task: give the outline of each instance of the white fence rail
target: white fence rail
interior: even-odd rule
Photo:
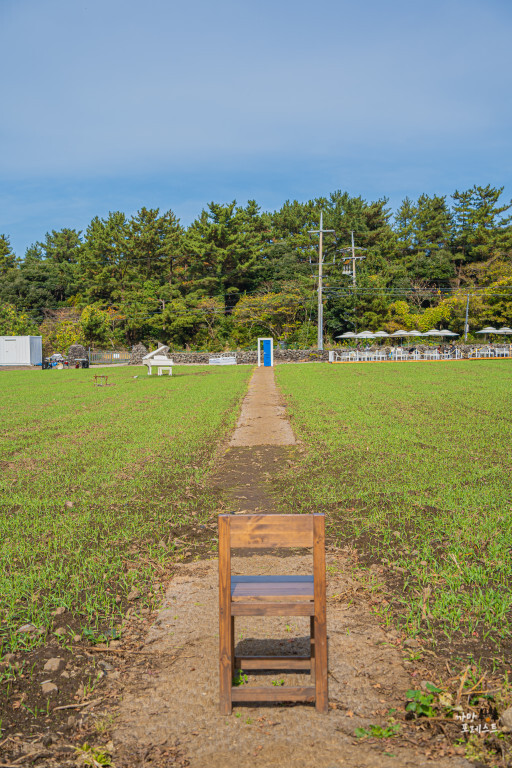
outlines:
[[[125,363],[129,362],[131,353],[128,351],[113,351],[89,350],[89,361],[90,365],[112,365]]]
[[[329,362],[337,363],[348,362],[377,362],[390,361],[397,362],[458,360],[463,358],[460,349],[449,352],[441,352],[437,350],[418,350],[410,351],[400,348],[394,348],[387,352],[378,350],[345,350],[329,352]],[[468,354],[469,358],[477,359],[508,358],[512,357],[512,345],[506,347],[494,348],[485,347],[474,349]]]

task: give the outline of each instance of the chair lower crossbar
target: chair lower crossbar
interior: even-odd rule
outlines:
[[[315,687],[281,687],[271,690],[265,687],[252,687],[245,689],[237,689],[232,691],[232,702],[284,702],[293,701],[302,702],[314,702],[316,697],[316,691]]]
[[[273,671],[283,670],[311,672],[312,661],[310,656],[235,656],[235,669],[242,669],[247,671],[254,670],[275,670]]]

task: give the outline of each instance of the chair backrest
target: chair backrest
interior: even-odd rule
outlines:
[[[230,547],[235,548],[310,547],[314,545],[314,518],[321,518],[317,521],[322,524],[324,520],[324,515],[304,514],[283,515],[277,514],[261,514],[239,515],[224,514],[219,516],[219,526],[226,529],[230,540]]]
[[[325,515],[316,513],[309,515],[233,515],[227,514],[219,515],[219,556],[234,547],[239,548],[259,549],[277,547],[313,547],[313,552],[318,546],[325,550]]]
[[[300,547],[313,548],[313,559],[315,570],[325,570],[325,515],[317,512],[312,514],[260,514],[240,515],[222,514],[218,516],[219,538],[219,566],[221,571],[230,570],[231,558],[231,548],[285,548]]]

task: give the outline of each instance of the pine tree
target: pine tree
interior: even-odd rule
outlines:
[[[2,234],[0,237],[0,277],[7,274],[8,270],[15,268],[18,262],[15,254],[13,251],[8,237]]]
[[[452,221],[451,214],[446,203],[445,197],[422,195],[418,197],[415,222],[415,236],[417,252],[429,256],[440,250],[447,250],[450,244],[452,229]]]
[[[455,202],[453,206],[453,213],[455,228],[452,245],[458,269],[458,279],[460,283],[463,265],[478,261],[485,261],[491,258],[509,253],[512,248],[512,216],[504,216],[512,207],[512,202],[500,206],[498,202],[504,188],[496,188],[489,185],[484,187],[476,186],[463,192],[456,191],[452,197]]]
[[[111,212],[107,219],[94,218],[87,228],[79,260],[81,273],[85,283],[85,296],[87,303],[99,301],[107,305],[113,302],[122,301],[126,292],[137,278],[136,270],[129,257],[129,225],[123,212]]]
[[[232,308],[243,293],[256,288],[264,270],[264,260],[267,256],[270,245],[269,231],[270,223],[267,216],[262,216],[255,201],[250,201],[246,207],[236,207],[236,201],[226,205],[210,203],[207,211],[203,211],[200,217],[192,223],[185,238],[184,285],[189,291],[202,293],[205,295],[223,297],[226,308]]]
[[[144,207],[129,221],[127,233],[127,256],[135,267],[142,282],[146,280],[153,280],[161,284],[171,282],[174,264],[180,255],[183,230],[174,213],[170,210],[160,216],[159,209],[148,209]]]
[[[394,225],[397,236],[400,256],[407,260],[414,253],[416,245],[415,231],[416,229],[416,221],[418,213],[418,209],[407,196],[402,202],[395,216]]]

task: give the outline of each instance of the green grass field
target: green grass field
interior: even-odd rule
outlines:
[[[75,632],[92,633],[119,617],[126,594],[134,588],[143,589],[166,564],[184,551],[193,556],[184,541],[175,542],[172,533],[184,525],[200,526],[215,510],[216,499],[204,480],[219,439],[231,428],[251,370],[246,366],[223,368],[182,368],[171,378],[145,375],[145,369],[124,368],[104,370],[113,386],[95,387],[91,370],[17,371],[0,373],[0,400],[2,407],[0,437],[0,653],[41,642],[52,623],[52,611],[62,605],[69,609]],[[38,634],[16,634],[16,629],[29,621],[45,632]]]
[[[384,564],[387,581],[395,597],[379,611],[389,621],[393,612],[411,633],[422,633],[448,645],[463,641],[470,652],[491,658],[496,652],[503,657],[512,637],[512,479],[511,428],[512,364],[508,361],[455,363],[324,366],[293,365],[277,367],[277,379],[287,400],[295,431],[309,447],[294,475],[293,485],[284,483],[280,491],[282,509],[326,511],[330,535],[341,543],[356,544],[366,564]]]
[[[464,647],[469,652],[492,658],[510,648],[512,633],[512,542],[511,413],[512,366],[508,360],[470,363],[358,365],[278,365],[276,377],[287,399],[294,429],[308,446],[293,473],[283,475],[277,501],[283,510],[326,511],[330,536],[339,543],[356,546],[364,563],[382,565],[393,599],[377,608],[385,621],[400,621],[408,631]],[[70,631],[90,637],[116,625],[126,607],[126,595],[137,587],[148,601],[153,580],[179,558],[200,556],[201,525],[209,523],[219,501],[205,480],[218,441],[230,430],[252,369],[245,367],[180,369],[174,377],[147,377],[142,369],[123,368],[106,371],[113,386],[94,387],[90,370],[0,373],[2,416],[0,439],[0,652],[41,643],[52,626],[52,612],[61,605],[69,609]],[[40,635],[15,633],[27,621],[44,631]],[[212,542],[211,524],[202,538]]]

